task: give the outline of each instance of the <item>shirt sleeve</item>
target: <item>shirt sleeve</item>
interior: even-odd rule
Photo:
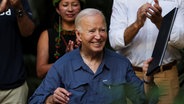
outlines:
[[[184,48],[184,40],[183,42],[184,38],[184,17],[183,19],[184,15],[184,8],[183,4],[184,6],[184,2],[181,6],[180,5],[174,22],[173,28],[172,30],[170,39],[169,44],[179,49],[180,49]]]
[[[126,91],[127,96],[132,102],[134,104],[144,104],[144,103],[146,100],[146,96],[144,92],[144,85],[142,81],[137,77],[136,76],[132,68],[130,67],[127,72],[127,78],[128,84],[126,85],[126,89],[127,93]]]
[[[156,88],[156,84],[151,90],[153,91],[150,91],[149,95],[146,95],[144,89],[144,82],[137,77],[134,72],[132,68],[130,67],[128,71],[127,72],[127,78],[128,84],[126,85],[126,89],[127,93],[126,91],[127,96],[132,102],[134,104],[146,104],[144,103],[151,104],[157,104],[158,102],[158,93],[155,91],[158,91],[157,86]]]
[[[48,96],[52,95],[56,88],[61,87],[63,86],[61,86],[62,84],[60,83],[61,81],[59,77],[59,73],[58,75],[56,68],[55,69],[54,64],[48,72],[45,78],[40,85],[36,90],[32,96],[31,96],[29,100],[29,104],[44,104],[45,101]]]
[[[120,50],[123,47],[125,47],[124,36],[124,32],[128,24],[127,23],[127,8],[124,2],[125,1],[127,0],[114,0],[113,3],[111,18],[110,22],[109,37],[110,44],[112,48],[116,50]]]

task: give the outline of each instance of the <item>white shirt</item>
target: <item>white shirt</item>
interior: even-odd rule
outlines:
[[[147,59],[151,57],[155,43],[158,34],[158,30],[154,24],[148,19],[146,21],[144,25],[139,31],[137,35],[134,38],[131,43],[126,46],[125,47],[124,36],[124,32],[126,28],[130,25],[136,20],[138,8],[147,2],[152,2],[152,4],[154,4],[154,0],[114,0],[112,9],[112,13],[111,17],[109,35],[109,39],[111,47],[119,53],[127,57],[132,63],[135,66],[141,67],[144,61]],[[181,56],[178,49],[180,49],[184,48],[184,0],[159,0],[159,3],[162,8],[162,16],[164,16],[165,15],[175,7],[179,8],[171,34],[170,40],[168,46],[167,45],[167,50],[164,57],[163,64],[166,64],[174,60],[177,60],[181,58]]]

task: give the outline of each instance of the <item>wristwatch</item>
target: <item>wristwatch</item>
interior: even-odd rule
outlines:
[[[18,9],[16,10],[16,14],[18,17],[22,17],[24,14],[24,10],[22,9]]]
[[[152,84],[154,82],[150,81],[146,81],[144,78],[143,81],[145,84]]]

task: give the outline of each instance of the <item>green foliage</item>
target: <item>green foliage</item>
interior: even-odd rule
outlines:
[[[60,1],[61,0],[52,0],[53,6],[55,7]]]

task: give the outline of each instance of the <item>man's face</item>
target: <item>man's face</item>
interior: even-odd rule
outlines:
[[[103,51],[103,49],[105,45],[107,37],[107,33],[105,21],[101,15],[97,14],[96,15],[90,16],[88,16],[82,17],[80,25],[81,25],[81,30],[78,36],[78,37],[81,41],[82,45],[82,49],[90,52],[99,52]]]

